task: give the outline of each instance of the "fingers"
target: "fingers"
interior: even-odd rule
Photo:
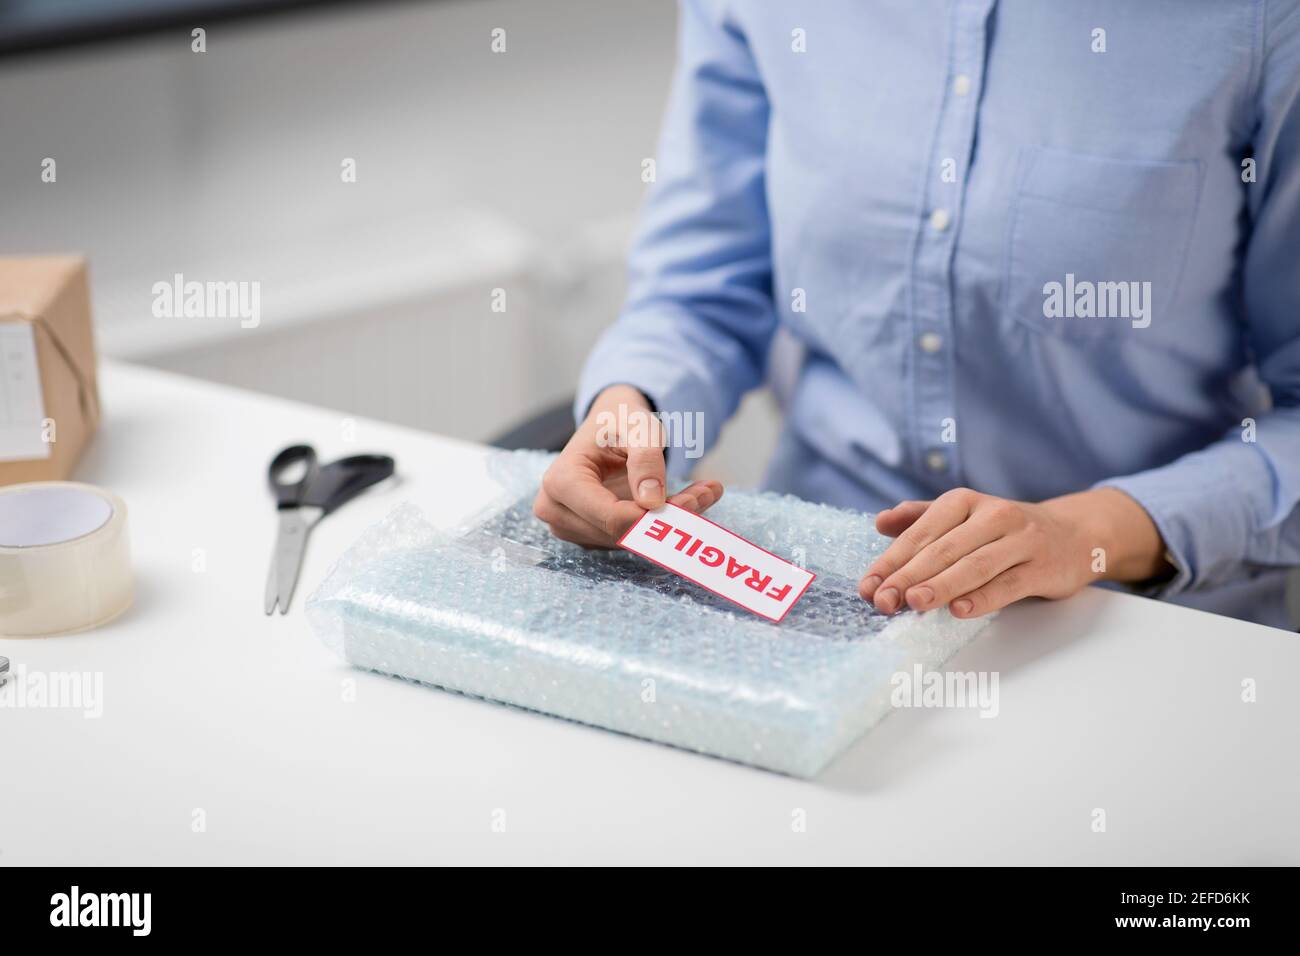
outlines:
[[[954,617],[965,619],[982,616],[1004,607],[1020,599],[1031,596],[1033,591],[1028,582],[1028,575],[1023,572],[1024,565],[1018,565],[1003,572],[981,587],[954,600],[950,605],[950,610]]]
[[[550,498],[545,491],[540,491],[534,503],[534,514],[548,525],[553,535],[562,540],[588,548],[611,548],[615,541],[602,531],[579,517],[569,509]]]
[[[623,531],[615,535],[594,524],[550,495],[545,482],[534,502],[534,514],[549,526],[555,537],[589,548],[614,548]],[[695,513],[701,513],[720,499],[724,488],[718,481],[698,481],[667,500],[673,504]],[[631,523],[638,519],[645,511],[629,502],[621,502],[635,509],[636,516]]]
[[[895,538],[913,524],[933,502],[929,501],[905,501],[892,508],[883,510],[877,514],[876,521],[877,530],[882,534]]]
[[[654,510],[664,503],[666,494],[665,459],[662,447],[656,446],[646,448],[629,448],[627,452],[627,473],[628,483],[635,502],[644,510]]]
[[[701,513],[718,501],[723,495],[723,485],[717,481],[709,480],[707,481],[697,481],[668,500],[673,504],[695,513]]]
[[[917,584],[897,585],[908,606],[917,611],[924,611],[947,605],[954,599],[977,589],[1023,561],[1028,556],[1002,538],[974,549],[945,568],[933,572],[928,566]],[[898,573],[895,578],[910,574],[918,559]],[[936,547],[946,541],[949,536],[930,548]]]
[[[551,502],[562,506],[606,536],[612,542],[618,540],[641,516],[645,511],[633,502],[621,499],[602,483],[600,474],[593,468],[582,463],[568,460],[562,454],[543,477],[542,490]],[[539,513],[537,517],[548,520]],[[558,516],[559,512],[549,512]]]
[[[549,525],[558,537],[588,547],[612,547],[645,513],[662,507],[666,499],[665,429],[640,393],[626,386],[614,386],[601,393],[584,422],[543,477],[542,486],[534,502],[534,514]],[[698,513],[708,508],[722,496],[722,486],[716,482],[697,482],[672,497],[675,504]]]
[[[666,433],[662,423],[638,395],[638,402],[631,405],[625,400],[618,404],[618,414],[607,408],[596,416],[603,422],[590,435],[597,447],[623,456],[632,499],[645,510],[652,510],[664,504],[666,493],[664,449],[666,445]],[[579,430],[584,439],[588,430],[585,423]],[[580,447],[582,439],[575,435]]]
[[[933,588],[930,579],[955,565],[979,549],[1001,537],[1000,529],[990,521],[980,519],[980,515],[973,515],[950,531],[922,548],[900,568],[885,577],[876,594],[876,606],[883,611],[882,603],[891,605],[885,613],[889,613],[914,599],[929,605],[933,602]],[[986,576],[974,581],[959,594],[972,589],[990,579],[996,571],[991,568]],[[985,563],[982,557],[973,563],[980,566]]]
[[[878,609],[886,613],[893,613],[902,603],[902,592],[895,583],[884,587],[887,580],[910,562],[923,548],[942,537],[969,517],[976,495],[963,489],[941,495],[898,536],[882,556],[873,563],[860,582],[859,591],[864,598],[873,602]]]

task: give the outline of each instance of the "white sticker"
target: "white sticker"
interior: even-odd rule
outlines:
[[[671,503],[642,516],[619,541],[619,545],[761,616],[778,623],[802,596],[817,575],[775,555],[705,518]]]
[[[25,322],[0,322],[0,462],[49,458],[52,450],[45,438],[45,413],[32,323]]]

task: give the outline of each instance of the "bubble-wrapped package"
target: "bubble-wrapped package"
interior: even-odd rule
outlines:
[[[588,551],[558,540],[531,513],[531,500],[550,457],[538,452],[496,453],[489,468],[504,489],[500,502],[452,534],[437,530],[413,504],[401,505],[347,550],[308,603],[308,620],[322,640],[355,666],[801,777],[813,776],[890,711],[894,674],[938,667],[977,634],[985,621],[957,621],[945,611],[881,615],[856,594],[861,571],[888,545],[869,516],[768,493],[730,492],[708,512],[712,520],[818,575],[780,624],[771,623],[627,551]]]

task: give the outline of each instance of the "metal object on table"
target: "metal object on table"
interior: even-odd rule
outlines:
[[[7,680],[9,675],[10,663],[8,658],[0,656],[0,686],[3,686]]]
[[[284,449],[275,456],[268,469],[268,480],[276,501],[279,525],[267,579],[265,595],[265,614],[271,615],[278,605],[281,615],[287,612],[300,571],[310,531],[318,521],[366,489],[394,475],[395,463],[391,457],[372,454],[355,455],[319,466],[315,449],[309,445],[294,445]],[[292,477],[295,471],[301,472],[300,477]]]

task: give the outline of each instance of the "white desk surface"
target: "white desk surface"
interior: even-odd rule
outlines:
[[[344,414],[109,362],[101,370],[105,423],[75,477],[115,490],[128,504],[138,592],[133,610],[97,632],[46,639],[0,639],[0,654],[31,671],[103,672],[103,717],[67,710],[0,708],[0,864],[517,863],[1300,864],[1300,636],[1095,589],[1067,602],[1024,604],[1005,613],[949,667],[1000,672],[1000,715],[982,720],[974,710],[900,710],[885,721],[814,781],[802,781],[350,669],[323,649],[304,622],[302,603],[343,548],[400,500],[414,500],[437,522],[448,526],[491,500],[481,448],[394,426],[356,419],[354,441],[344,441]],[[370,449],[394,454],[404,481],[354,501],[317,527],[290,615],[263,616],[263,584],[275,525],[264,469],[276,449],[295,441],[312,441],[326,459]],[[1257,703],[1240,700],[1244,678],[1257,681]],[[1106,810],[1106,833],[1092,832],[1093,808]],[[194,810],[205,812],[205,832],[193,832]],[[496,810],[505,810],[505,833],[492,830]],[[805,812],[806,832],[791,826],[797,809]],[[196,548],[206,557],[206,571],[193,571]],[[346,680],[355,681],[355,701],[343,700]]]

